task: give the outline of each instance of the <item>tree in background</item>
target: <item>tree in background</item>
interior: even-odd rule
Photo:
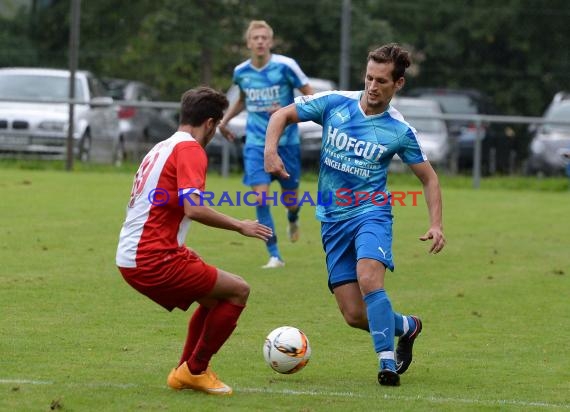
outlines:
[[[452,0],[445,2],[437,0],[352,0],[352,31],[350,89],[362,87],[361,63],[371,48],[393,40],[412,50],[416,65],[409,75],[407,88],[418,86],[475,88],[489,95],[502,113],[539,116],[554,94],[562,89],[570,90],[570,11],[565,0],[506,0],[500,3],[489,0]],[[251,19],[266,19],[276,30],[276,52],[293,56],[310,76],[338,80],[339,70],[341,0],[312,0],[308,13],[306,0],[275,1],[271,0],[139,0],[132,2],[118,2],[114,0],[82,1],[79,67],[106,76],[141,80],[161,90],[166,98],[177,101],[183,90],[198,84],[208,84],[223,91],[230,85],[233,66],[247,56],[242,33]],[[16,18],[0,17],[0,66],[68,67],[68,59],[70,0],[36,0],[34,10],[20,11]]]
[[[502,113],[538,116],[542,114],[543,109],[557,91],[570,88],[569,26],[570,9],[566,0],[506,0],[499,3],[490,0],[452,1],[425,0],[421,2],[410,0],[402,0],[395,2],[384,0],[369,0],[366,8],[373,14],[383,14],[401,41],[414,45],[425,57],[418,77],[410,81],[408,86],[474,88],[489,94]]]

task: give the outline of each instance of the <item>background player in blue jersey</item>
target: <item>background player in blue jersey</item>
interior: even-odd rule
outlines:
[[[268,200],[269,185],[275,177],[265,172],[263,156],[265,141],[265,134],[270,116],[277,110],[292,103],[294,98],[294,89],[298,89],[305,95],[313,93],[307,77],[300,68],[296,61],[288,57],[270,53],[273,42],[273,30],[265,21],[255,20],[250,22],[245,36],[250,55],[249,59],[235,67],[232,81],[240,87],[240,97],[226,112],[219,126],[220,133],[232,142],[236,136],[227,128],[227,123],[245,108],[248,114],[246,128],[246,139],[244,147],[244,184],[248,185],[259,194],[256,209],[257,218],[259,222],[272,228],[274,235],[267,243],[269,260],[263,268],[274,268],[284,266],[283,260],[279,252],[276,233],[270,207],[272,200]],[[278,177],[284,196],[284,203],[288,209],[289,233],[290,240],[296,242],[299,237],[297,194],[301,172],[300,141],[297,125],[290,125],[279,136],[279,153],[290,173],[289,177]]]
[[[386,187],[387,172],[391,160],[396,153],[411,169],[422,183],[429,214],[430,227],[420,240],[432,240],[429,253],[439,253],[446,243],[442,227],[442,201],[438,177],[420,147],[416,132],[390,104],[393,95],[403,87],[405,70],[410,64],[409,53],[395,44],[388,44],[369,53],[365,78],[365,90],[352,92],[327,92],[297,98],[295,103],[276,112],[271,118],[266,135],[265,162],[266,171],[281,177],[288,177],[288,172],[277,151],[277,139],[286,125],[301,121],[312,120],[324,126],[320,159],[319,191],[326,200],[317,206],[316,216],[321,222],[321,232],[329,277],[329,286],[348,325],[369,331],[379,359],[378,381],[382,385],[396,386],[400,384],[399,375],[405,372],[411,363],[413,342],[422,330],[421,320],[415,316],[405,316],[394,312],[384,286],[386,267],[393,271],[391,196]],[[395,336],[399,336],[397,348],[394,352]]]

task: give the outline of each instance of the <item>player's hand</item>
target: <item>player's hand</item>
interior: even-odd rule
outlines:
[[[286,170],[283,162],[279,155],[275,152],[265,152],[264,157],[264,167],[266,172],[274,175],[278,177],[288,179],[290,176]]]
[[[218,126],[219,130],[223,137],[227,139],[228,141],[232,142],[234,141],[236,137],[234,133],[228,128],[226,124],[223,124],[221,122]]]
[[[273,236],[273,232],[271,228],[260,223],[256,219],[255,221],[249,220],[244,220],[240,222],[242,223],[239,233],[245,236],[258,238],[262,240],[267,241]]]
[[[431,227],[424,235],[419,238],[422,241],[426,241],[432,238],[432,244],[428,252],[436,254],[440,252],[444,247],[446,242],[445,237],[441,228],[435,227]]]

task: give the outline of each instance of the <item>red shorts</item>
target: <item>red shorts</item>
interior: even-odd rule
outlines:
[[[170,311],[177,307],[186,311],[192,303],[208,295],[215,285],[217,278],[217,269],[213,266],[207,264],[198,256],[185,247],[181,247],[173,254],[152,269],[129,268],[119,267],[121,273],[128,284],[138,291]]]

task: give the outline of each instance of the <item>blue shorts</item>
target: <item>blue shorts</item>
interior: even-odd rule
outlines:
[[[348,283],[357,282],[356,264],[359,259],[366,258],[376,259],[393,272],[394,266],[392,254],[392,223],[393,217],[391,213],[380,213],[376,211],[372,211],[351,219],[335,222],[321,222],[321,233],[323,246],[326,256],[327,270],[329,275],[328,284],[331,291],[336,287]]]
[[[290,145],[278,146],[278,153],[281,158],[290,177],[287,179],[279,178],[264,171],[264,146],[250,145],[244,145],[244,171],[243,184],[250,186],[254,186],[262,184],[269,184],[274,180],[279,180],[282,189],[293,190],[298,188],[301,174],[300,149],[300,145]]]

